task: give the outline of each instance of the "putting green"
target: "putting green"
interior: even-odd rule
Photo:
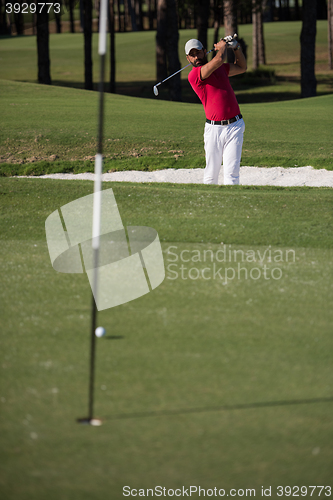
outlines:
[[[141,490],[157,486],[173,489],[196,486],[207,489],[254,489],[259,497],[262,487],[272,487],[272,498],[278,499],[278,486],[331,485],[332,440],[332,289],[331,285],[332,231],[331,189],[320,188],[265,188],[114,184],[113,188],[124,224],[153,226],[159,233],[164,253],[166,279],[156,290],[134,301],[100,313],[97,321],[107,329],[107,335],[97,341],[95,413],[105,421],[98,429],[77,424],[74,420],[87,414],[90,313],[91,292],[86,276],[56,273],[50,263],[43,225],[48,214],[68,202],[92,192],[92,182],[1,178],[0,185],[2,212],[1,221],[1,343],[2,347],[0,421],[3,436],[0,457],[2,471],[1,496],[9,500],[42,499],[123,499],[123,486]]]

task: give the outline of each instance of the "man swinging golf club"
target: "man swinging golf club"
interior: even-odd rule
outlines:
[[[188,60],[193,67],[188,76],[188,80],[204,106],[206,120],[204,134],[204,139],[206,162],[206,167],[204,171],[204,184],[217,184],[222,161],[224,168],[224,184],[232,185],[239,184],[239,172],[245,126],[236,97],[229,81],[229,77],[246,72],[247,67],[246,60],[238,41],[234,37],[229,36],[213,45],[217,52],[214,58],[208,62],[206,56],[206,50],[198,39],[190,39],[185,46],[185,52]],[[227,47],[233,48],[235,55],[235,64],[224,63],[227,52]]]

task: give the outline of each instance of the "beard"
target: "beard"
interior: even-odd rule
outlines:
[[[205,55],[200,59],[198,58],[196,62],[192,63],[192,66],[197,67],[199,67],[206,64],[208,61],[206,55]]]

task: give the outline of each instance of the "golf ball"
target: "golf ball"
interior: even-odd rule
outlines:
[[[106,334],[106,330],[103,327],[99,326],[101,327],[97,327],[95,331],[95,335],[100,338],[101,337],[102,337]]]

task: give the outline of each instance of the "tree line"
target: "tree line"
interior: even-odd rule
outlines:
[[[108,91],[116,92],[115,79],[116,64],[115,53],[115,31],[137,31],[145,29],[156,30],[156,80],[160,81],[179,70],[180,66],[178,51],[179,29],[185,28],[197,29],[197,38],[207,47],[207,30],[214,27],[214,44],[220,39],[219,29],[222,25],[227,36],[238,32],[238,24],[251,23],[253,27],[252,34],[253,70],[266,63],[264,31],[264,22],[302,19],[302,30],[300,35],[301,51],[301,96],[307,97],[316,95],[315,56],[316,19],[328,19],[329,61],[329,68],[332,69],[333,36],[333,0],[268,0],[109,0],[110,72]],[[84,38],[84,47],[85,89],[93,90],[92,64],[93,9],[99,18],[99,0],[80,0],[80,23]],[[36,28],[38,61],[38,83],[51,84],[49,49],[49,15],[45,9],[41,12],[36,12],[33,16],[33,24]],[[23,4],[24,0],[1,0],[0,25],[1,33],[8,32],[8,26],[15,23],[17,33],[21,33],[23,24],[21,11],[8,14],[5,8],[9,1],[13,4]],[[180,74],[169,81],[170,100],[181,100]],[[69,10],[71,31],[75,32],[74,15],[75,0],[65,0],[61,8]],[[61,20],[59,14],[56,18],[57,31],[61,33]],[[247,48],[244,40],[240,39],[243,50],[246,56]],[[234,53],[230,50],[228,61],[233,62]]]
[[[111,0],[114,13],[114,28],[116,32],[151,30],[157,30],[158,14],[158,0]],[[210,28],[221,22],[224,14],[224,0],[176,0],[176,8],[178,29],[190,29],[197,28],[206,18]],[[37,15],[23,16],[21,9],[16,12],[12,11],[11,15],[6,14],[6,4],[31,4],[33,0],[0,0],[0,34],[8,34],[15,33],[21,35],[27,27],[36,28]],[[302,12],[302,0],[263,0],[262,5],[264,22],[297,20],[301,20]],[[80,9],[80,29],[83,30],[84,19],[83,12],[83,0],[60,0],[63,12],[68,10],[70,19],[70,31],[75,33],[74,9]],[[239,24],[252,23],[252,0],[239,0],[235,2]],[[327,0],[316,0],[316,19],[327,19]],[[57,32],[61,32],[61,15],[55,13],[53,17],[56,21]],[[93,0],[92,4],[97,16],[99,9],[99,0]],[[59,1],[53,0],[53,3]]]

